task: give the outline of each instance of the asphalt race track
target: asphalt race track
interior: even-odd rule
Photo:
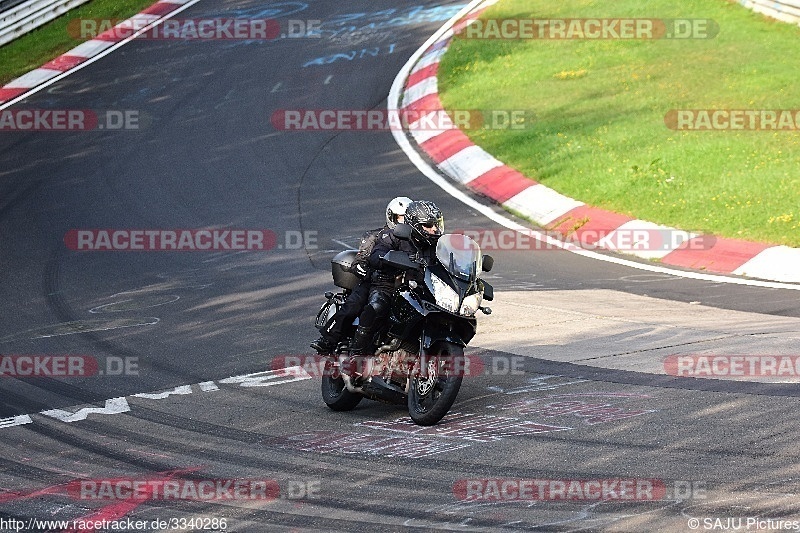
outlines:
[[[356,242],[364,229],[381,226],[386,202],[397,195],[434,200],[443,210],[448,228],[501,230],[495,223],[442,192],[410,163],[388,132],[280,131],[270,120],[277,111],[299,109],[383,109],[394,77],[414,51],[464,4],[425,2],[272,2],[203,0],[179,16],[322,20],[323,37],[267,40],[138,40],[23,101],[14,108],[135,111],[139,129],[4,133],[0,143],[0,297],[3,303],[0,355],[82,358],[80,375],[2,377],[0,415],[0,531],[112,531],[85,526],[91,520],[140,520],[126,531],[228,530],[234,532],[340,530],[726,531],[749,525],[750,531],[778,529],[763,521],[798,517],[798,385],[680,378],[664,375],[663,356],[674,353],[798,355],[800,306],[797,291],[694,280],[642,271],[558,251],[502,250],[494,252],[495,313],[479,319],[479,333],[468,353],[477,370],[465,380],[451,414],[435,428],[414,427],[403,408],[366,401],[347,414],[330,411],[320,399],[319,377],[311,366],[284,367],[309,360],[314,316],[330,283],[330,257]],[[74,229],[180,230],[199,228],[270,230],[277,244],[270,251],[74,251],[64,239]],[[159,492],[170,479],[185,486],[239,480],[250,492],[171,498]],[[138,499],[102,492],[103,480],[147,481],[150,492]],[[525,496],[520,480],[540,480],[527,488],[541,497]],[[47,525],[33,520],[66,520],[68,525]]]

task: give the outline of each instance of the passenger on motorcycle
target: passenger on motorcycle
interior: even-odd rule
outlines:
[[[341,339],[344,329],[353,322],[368,302],[372,280],[372,269],[369,264],[369,260],[378,238],[382,234],[387,231],[392,231],[398,223],[403,223],[407,207],[414,201],[407,197],[396,197],[389,202],[386,209],[385,223],[384,227],[376,230],[367,231],[362,237],[358,253],[351,267],[350,271],[363,280],[355,287],[342,306],[334,315],[321,333],[321,337],[309,345],[320,354],[328,354],[334,351]]]
[[[444,223],[441,211],[432,201],[414,201],[408,205],[405,214],[405,222],[412,227],[411,240],[405,240],[395,237],[393,229],[382,231],[369,259],[369,264],[373,270],[372,281],[367,304],[359,316],[359,325],[354,335],[350,350],[352,355],[363,355],[372,353],[374,333],[380,329],[388,318],[392,294],[395,288],[395,281],[399,272],[395,269],[381,264],[380,259],[385,253],[391,250],[407,251],[417,262],[428,264],[435,259],[435,243],[444,231]]]

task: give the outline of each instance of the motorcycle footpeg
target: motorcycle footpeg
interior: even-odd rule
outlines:
[[[338,355],[349,355],[349,341],[340,341],[337,345],[335,349],[335,353]]]

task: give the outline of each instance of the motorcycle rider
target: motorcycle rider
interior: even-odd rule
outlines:
[[[370,293],[372,268],[369,263],[370,256],[376,243],[375,238],[388,231],[392,231],[398,223],[403,223],[407,207],[414,202],[408,197],[401,196],[393,199],[389,202],[386,208],[385,224],[383,228],[366,232],[362,237],[359,252],[349,270],[363,280],[355,287],[342,306],[334,315],[321,333],[321,337],[309,345],[320,354],[329,354],[335,350],[346,326],[352,323],[355,318],[367,304]]]
[[[395,281],[399,272],[395,269],[381,264],[380,259],[389,250],[399,250],[412,254],[417,262],[428,264],[432,261],[435,251],[435,243],[444,231],[444,222],[441,210],[431,201],[414,201],[408,205],[405,214],[405,221],[412,229],[410,241],[396,238],[392,228],[382,231],[369,259],[369,263],[373,270],[372,281],[367,304],[359,316],[359,325],[354,335],[350,350],[351,355],[370,355],[374,333],[380,329],[388,317],[391,301],[391,296],[395,288]],[[351,367],[350,371],[356,370]]]

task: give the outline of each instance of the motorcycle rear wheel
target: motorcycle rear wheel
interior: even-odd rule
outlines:
[[[329,408],[335,411],[348,411],[353,409],[359,404],[363,397],[359,394],[353,393],[346,389],[343,378],[331,361],[326,361],[325,370],[322,377],[321,390],[323,400]]]
[[[429,370],[429,375],[433,370],[436,374],[425,379],[420,376],[413,377],[408,396],[408,411],[413,421],[418,425],[427,426],[435,425],[445,416],[454,402],[460,388],[463,377],[464,362],[463,347],[459,345],[447,342],[438,342],[432,346],[427,355]]]

